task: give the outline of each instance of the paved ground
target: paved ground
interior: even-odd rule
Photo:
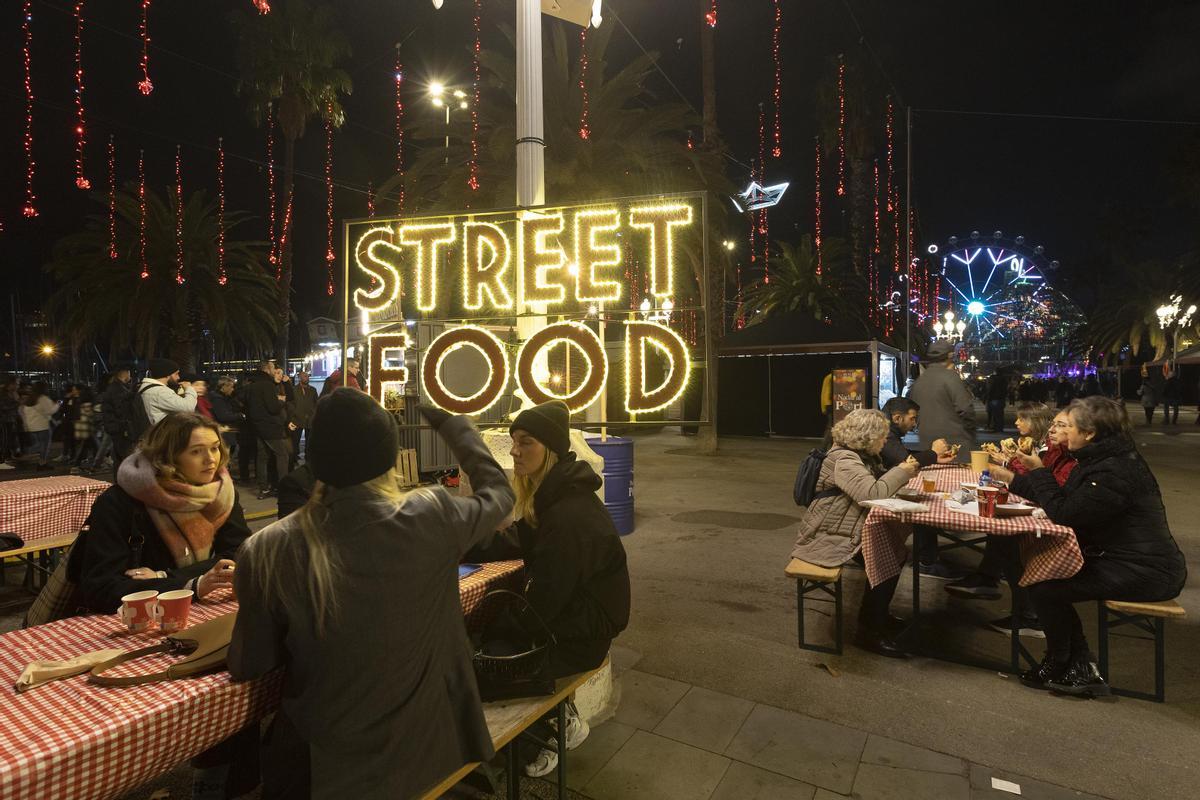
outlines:
[[[1015,782],[1025,798],[1177,798],[1197,797],[1200,700],[1200,593],[1194,576],[1180,599],[1191,617],[1168,625],[1168,702],[1163,705],[1126,699],[1109,702],[1071,700],[1025,689],[1007,674],[922,657],[898,662],[848,648],[840,658],[796,649],[795,590],[782,573],[801,513],[789,499],[796,464],[813,442],[801,440],[723,440],[720,460],[696,455],[691,440],[666,431],[637,441],[637,530],[625,540],[633,583],[633,620],[614,650],[620,699],[615,718],[599,725],[568,762],[571,797],[645,799],[840,798],[1001,798],[1013,795],[992,788],[992,777]],[[1200,431],[1189,414],[1178,428],[1138,428],[1138,439],[1161,484],[1175,535],[1191,564],[1200,564],[1200,518],[1190,506],[1196,493]],[[981,658],[1004,659],[1008,639],[983,629],[981,622],[1006,613],[1006,603],[966,603],[949,599],[937,582],[924,581],[923,605],[934,610],[936,625],[930,646]],[[1148,686],[1153,658],[1148,645],[1123,639],[1115,640],[1113,669],[1123,682]],[[186,797],[186,767],[129,796],[144,799],[156,788],[171,788],[173,798]],[[848,638],[863,583],[862,572],[849,571],[846,581]],[[910,600],[906,572],[892,610],[903,615]],[[548,784],[530,781],[525,797],[550,797]],[[820,634],[829,618],[812,613],[808,621]],[[1092,610],[1081,607],[1088,630],[1095,630]],[[0,630],[11,629],[17,617],[0,618]],[[243,496],[249,511],[268,506]]]

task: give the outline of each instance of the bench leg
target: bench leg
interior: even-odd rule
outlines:
[[[834,651],[836,655],[841,655],[843,651],[843,582],[840,576],[834,587],[835,613],[835,636]]]
[[[841,655],[843,650],[843,623],[842,618],[843,604],[842,589],[843,585],[841,576],[830,589],[827,583],[808,581],[802,578],[797,578],[797,610],[798,648],[807,650]],[[834,604],[834,646],[826,646],[813,644],[806,642],[804,614],[805,599],[812,591],[821,591],[831,596]]]
[[[798,645],[800,649],[806,649],[805,640],[804,604],[805,598],[804,581],[798,578],[796,582],[797,590],[798,628]]]
[[[521,766],[519,762],[519,737],[515,737],[509,744],[507,748],[507,793],[509,800],[515,800],[520,797],[520,772]]]
[[[1165,701],[1165,621],[1162,617],[1155,617],[1154,622],[1155,650],[1155,701],[1161,703]]]
[[[1109,682],[1109,639],[1108,610],[1104,601],[1100,599],[1097,603],[1098,631],[1098,667],[1102,677]]]
[[[566,775],[565,759],[567,750],[565,742],[566,738],[566,700],[558,704],[557,713],[558,735],[556,739],[558,758],[557,768],[558,788],[558,800],[566,800],[566,787],[565,783]]]

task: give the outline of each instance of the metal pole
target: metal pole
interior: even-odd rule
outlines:
[[[444,165],[448,166],[450,139],[450,109],[448,101],[445,107],[445,127],[444,148],[445,152],[444,159]]]
[[[516,203],[518,207],[526,208],[545,205],[544,164],[544,146],[541,17],[541,0],[517,0],[517,18],[516,43],[517,66],[516,115],[517,139],[516,146],[517,172]]]
[[[906,261],[904,309],[905,317],[905,332],[904,373],[906,380],[911,370],[911,269],[913,256],[912,245],[912,106],[907,106],[906,111],[906,198],[905,202],[906,220]]]

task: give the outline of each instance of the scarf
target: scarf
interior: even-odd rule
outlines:
[[[235,489],[227,469],[222,467],[213,481],[206,485],[198,486],[158,476],[151,462],[138,450],[124,460],[118,471],[117,484],[130,495],[144,504],[156,529],[179,568],[211,558],[213,542],[217,531],[229,518],[235,499]]]

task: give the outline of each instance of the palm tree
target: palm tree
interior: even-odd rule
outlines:
[[[319,117],[339,128],[345,118],[340,96],[352,92],[350,76],[337,64],[352,53],[348,41],[336,25],[334,11],[331,6],[306,0],[285,0],[274,6],[271,13],[262,15],[239,8],[231,17],[238,32],[237,56],[239,79],[237,90],[246,100],[248,112],[255,125],[264,124],[273,109],[284,138],[282,204],[286,207],[293,194],[295,146],[312,118]],[[280,319],[278,349],[280,357],[286,359],[291,308],[293,217],[284,213],[280,240],[283,246],[279,253]]]
[[[865,300],[863,282],[849,267],[849,254],[843,240],[828,237],[822,241],[823,274],[817,275],[815,247],[812,236],[805,234],[797,245],[781,241],[772,242],[772,273],[770,283],[758,282],[746,290],[741,312],[749,325],[759,324],[771,315],[800,311],[819,319],[850,319],[866,325],[862,312]]]
[[[1111,271],[1110,290],[1091,309],[1081,337],[1093,348],[1109,356],[1120,351],[1123,346],[1129,345],[1134,356],[1146,345],[1154,349],[1154,359],[1163,358],[1171,344],[1171,337],[1159,325],[1155,310],[1175,293],[1183,292],[1186,302],[1197,302],[1200,285],[1194,260],[1192,266],[1166,267],[1161,262],[1149,261]],[[1192,334],[1200,328],[1200,320],[1193,320]]]
[[[77,345],[85,341],[106,342],[113,348],[130,348],[146,356],[165,352],[187,369],[194,369],[198,343],[222,354],[261,352],[271,347],[277,330],[278,286],[263,268],[266,243],[226,238],[224,244],[227,284],[218,281],[218,228],[215,202],[199,190],[188,197],[183,207],[184,283],[177,283],[175,212],[173,193],[168,192],[169,201],[147,189],[146,256],[150,277],[140,278],[139,208],[136,188],[128,188],[116,194],[118,258],[110,258],[108,214],[90,214],[84,228],[55,242],[51,261],[44,267],[59,284],[46,309],[59,320]],[[227,233],[251,217],[241,212],[225,213]],[[107,198],[95,194],[95,200],[106,203]]]

